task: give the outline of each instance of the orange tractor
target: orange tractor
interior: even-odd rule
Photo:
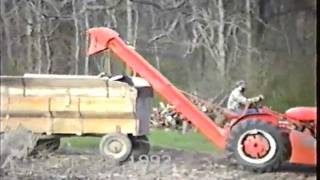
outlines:
[[[120,38],[118,33],[108,28],[101,27],[92,28],[87,31],[90,41],[88,55],[93,55],[103,51],[109,49],[119,57],[123,61],[136,73],[150,83],[153,89],[169,103],[174,106],[176,111],[182,114],[194,126],[214,144],[220,148],[225,149],[229,157],[238,164],[246,169],[261,172],[271,171],[277,169],[283,162],[288,161],[291,163],[310,165],[316,165],[316,124],[317,120],[316,113],[316,107],[298,107],[289,109],[286,113],[282,114],[273,111],[266,107],[258,108],[259,112],[254,114],[245,114],[239,115],[222,108],[222,114],[229,121],[221,128],[205,114],[201,111],[171,83],[139,54],[135,50],[131,48]],[[245,109],[248,109],[248,104]]]

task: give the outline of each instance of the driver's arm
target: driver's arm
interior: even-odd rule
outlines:
[[[259,96],[251,98],[247,98],[240,93],[238,93],[234,96],[234,100],[241,104],[246,105],[244,104],[249,104],[257,102],[259,102],[262,98],[263,97]]]

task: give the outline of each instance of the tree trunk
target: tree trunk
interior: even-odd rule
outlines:
[[[75,37],[75,44],[74,42],[75,50],[74,58],[75,62],[75,69],[74,74],[79,74],[79,59],[80,55],[79,52],[80,54],[79,37],[79,24],[77,15],[76,4],[76,0],[72,0],[72,11],[73,9],[72,18],[73,16],[75,31],[74,29]]]
[[[138,34],[139,22],[139,11],[136,9],[134,9],[134,18],[135,16],[134,23],[134,31],[132,43],[133,47],[136,47],[136,43]],[[137,5],[136,8],[138,8]]]
[[[133,42],[133,34],[132,19],[132,2],[129,0],[127,0],[127,8],[126,6],[127,10],[126,8],[127,14],[127,40],[131,45]]]
[[[218,64],[219,71],[221,72],[221,76],[223,81],[225,80],[226,76],[226,61],[225,44],[224,30],[225,28],[225,11],[224,7],[223,0],[218,0],[218,4],[217,2],[218,8],[218,16],[219,20],[218,31],[218,38],[217,43],[218,57],[219,59],[217,60]]]
[[[24,47],[24,46],[22,42],[21,41],[21,33],[22,35],[21,28],[21,20],[20,16],[19,11],[17,0],[13,0],[13,2],[15,9],[16,28],[17,34],[17,40],[16,44],[19,44],[15,47],[19,49],[25,48]],[[18,63],[24,55],[23,53],[25,52],[22,51],[18,51],[20,52],[17,52],[16,56],[16,60],[14,64],[17,65],[17,68],[20,69],[19,67],[21,67],[20,63]]]
[[[5,1],[1,0],[0,8],[1,14],[1,16],[3,23],[4,32],[6,40],[6,49],[7,57],[9,61],[14,61],[14,66],[16,66],[16,61],[13,60],[12,51],[12,40],[10,30],[10,23],[7,18],[6,16]]]
[[[46,58],[47,62],[46,73],[49,74],[52,72],[52,68],[53,62],[52,57],[51,50],[48,38],[50,30],[51,30],[51,23],[49,20],[49,23],[44,27],[46,27],[45,30],[43,30],[44,43],[45,49]]]
[[[115,14],[115,9],[110,9],[106,8],[105,12],[111,20],[108,19],[105,23],[108,27],[110,26],[114,28],[117,28],[118,24]],[[110,76],[112,75],[113,63],[111,61],[111,52],[109,51],[107,51],[105,61],[105,66],[104,68],[108,76]],[[105,4],[107,5],[109,1],[110,0],[105,0]]]
[[[157,41],[153,41],[154,54],[156,62],[156,67],[159,71],[160,72],[161,72],[160,63],[160,59],[158,53],[158,48]],[[152,25],[151,29],[154,30],[156,27],[156,15],[154,11],[154,7],[151,7],[151,15]],[[152,35],[154,34],[152,33],[151,33]]]
[[[246,21],[246,27],[247,31],[246,36],[247,46],[246,63],[246,70],[247,68],[246,75],[246,79],[248,82],[251,78],[252,60],[252,48],[253,50],[252,43],[252,28],[251,11],[251,0],[244,0],[246,1],[245,3]]]
[[[88,17],[87,4],[88,3],[84,2],[85,6],[85,30],[89,29],[89,22]],[[89,57],[87,56],[85,56],[85,63],[84,74],[87,75],[88,75],[89,71]],[[85,36],[85,42],[87,48],[88,46],[89,40],[89,36]]]
[[[37,7],[36,25],[36,34],[37,39],[36,43],[37,51],[37,63],[38,65],[37,70],[38,74],[41,74],[42,62],[42,53],[41,36],[41,23],[42,25],[41,18],[41,14],[39,13],[42,9],[42,0],[38,0],[36,9]]]
[[[52,68],[53,62],[51,58],[51,52],[49,43],[48,38],[45,34],[44,38],[46,53],[47,64],[46,73],[49,74],[52,72]]]
[[[131,45],[133,42],[133,35],[132,18],[132,4],[131,0],[127,0],[126,3],[127,19],[127,40]],[[123,64],[125,71],[126,74],[129,75],[131,74],[131,69],[130,71],[129,66],[128,68],[124,62]]]
[[[26,22],[27,20],[26,26],[26,30],[27,42],[26,46],[27,50],[27,60],[26,71],[32,71],[33,58],[32,53],[33,55],[33,41],[32,37],[33,27],[33,20],[31,12],[30,6],[26,6]]]

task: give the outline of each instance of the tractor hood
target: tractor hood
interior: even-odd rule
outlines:
[[[305,121],[310,121],[317,120],[317,108],[315,107],[294,107],[296,108],[291,108],[286,111],[285,114],[288,117],[296,120]]]

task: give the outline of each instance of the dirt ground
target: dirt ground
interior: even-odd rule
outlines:
[[[187,180],[240,179],[249,179],[253,180],[258,179],[293,179],[297,180],[302,179],[316,179],[315,168],[309,167],[289,165],[284,165],[279,171],[270,173],[258,174],[251,172],[239,170],[237,167],[228,163],[223,153],[208,154],[161,148],[157,147],[153,149],[148,156],[141,156],[140,160],[133,161],[131,159],[122,164],[118,164],[109,158],[100,156],[97,149],[86,150],[84,149],[76,149],[67,146],[63,146],[54,153],[43,153],[32,156],[25,156],[26,152],[32,146],[35,139],[32,135],[24,133],[20,132],[1,138],[1,151],[0,176],[2,180],[17,179],[37,179],[42,180],[56,179],[60,180],[67,179],[95,179],[134,180]]]
[[[307,167],[288,165],[284,166],[278,172],[259,174],[240,170],[226,162],[223,154],[206,154],[167,149],[162,149],[158,148],[150,153],[149,160],[143,159],[139,161],[129,161],[122,164],[118,164],[110,160],[99,155],[97,151],[76,151],[68,149],[62,149],[52,154],[43,155],[39,157],[32,157],[24,158],[20,160],[14,159],[4,167],[2,167],[0,173],[1,179],[82,179],[108,179],[125,180],[129,179],[138,180],[146,180],[155,179],[167,180],[175,179],[179,180],[198,179],[208,180],[217,179],[297,179],[295,180],[304,179],[316,179],[315,169]]]

